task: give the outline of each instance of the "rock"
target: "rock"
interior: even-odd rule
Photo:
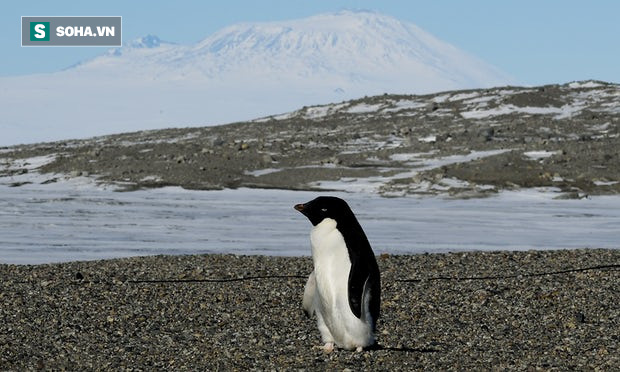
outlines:
[[[265,164],[270,164],[274,162],[275,162],[275,160],[273,156],[269,154],[266,154],[262,156],[262,162]]]
[[[578,313],[575,313],[575,319],[577,323],[584,323],[586,322],[586,318],[584,314],[580,312],[576,312]]]
[[[486,141],[491,141],[493,138],[495,134],[495,132],[494,128],[490,127],[491,128],[487,128],[481,131],[481,135],[484,139]]]
[[[222,138],[218,137],[217,137],[210,139],[210,145],[215,147],[220,146],[222,146],[225,142]]]

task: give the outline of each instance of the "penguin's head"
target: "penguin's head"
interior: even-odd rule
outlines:
[[[346,202],[340,198],[328,196],[320,196],[313,200],[303,204],[297,204],[293,208],[305,215],[315,227],[326,218],[330,218],[339,223],[351,218],[355,219],[355,216]]]

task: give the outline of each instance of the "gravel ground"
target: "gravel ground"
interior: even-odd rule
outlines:
[[[620,250],[583,250],[430,254],[403,256],[382,255],[378,260],[382,273],[382,315],[378,325],[378,348],[361,352],[338,350],[328,354],[315,347],[321,343],[314,319],[307,319],[301,309],[303,286],[312,265],[310,258],[220,255],[162,256],[30,266],[0,265],[0,370],[50,369],[55,370],[268,370],[407,370],[416,369],[453,370],[593,370],[620,370]]]

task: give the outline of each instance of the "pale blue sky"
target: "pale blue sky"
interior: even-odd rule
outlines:
[[[138,0],[72,1],[4,1],[0,15],[0,76],[5,76],[57,71],[80,61],[103,53],[107,48],[20,48],[20,16],[102,15],[123,16],[123,42],[148,34],[154,34],[165,40],[185,44],[199,41],[222,27],[239,22],[270,21],[298,18],[345,9],[364,9],[377,11],[415,24],[439,38],[473,54],[503,70],[524,85],[560,83],[576,80],[596,79],[620,83],[620,0],[505,0],[371,1],[323,0],[305,1],[283,0],[229,0],[217,2],[179,0],[162,2]]]

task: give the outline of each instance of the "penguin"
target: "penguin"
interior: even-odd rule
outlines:
[[[314,270],[310,275],[305,286],[302,306],[308,317],[316,313],[318,327],[324,344],[323,348],[326,352],[330,352],[337,346],[347,350],[361,351],[375,343],[376,324],[380,314],[380,274],[374,253],[362,228],[348,204],[340,198],[328,196],[321,196],[309,202],[295,205],[293,208],[305,215],[313,225],[310,236]]]

